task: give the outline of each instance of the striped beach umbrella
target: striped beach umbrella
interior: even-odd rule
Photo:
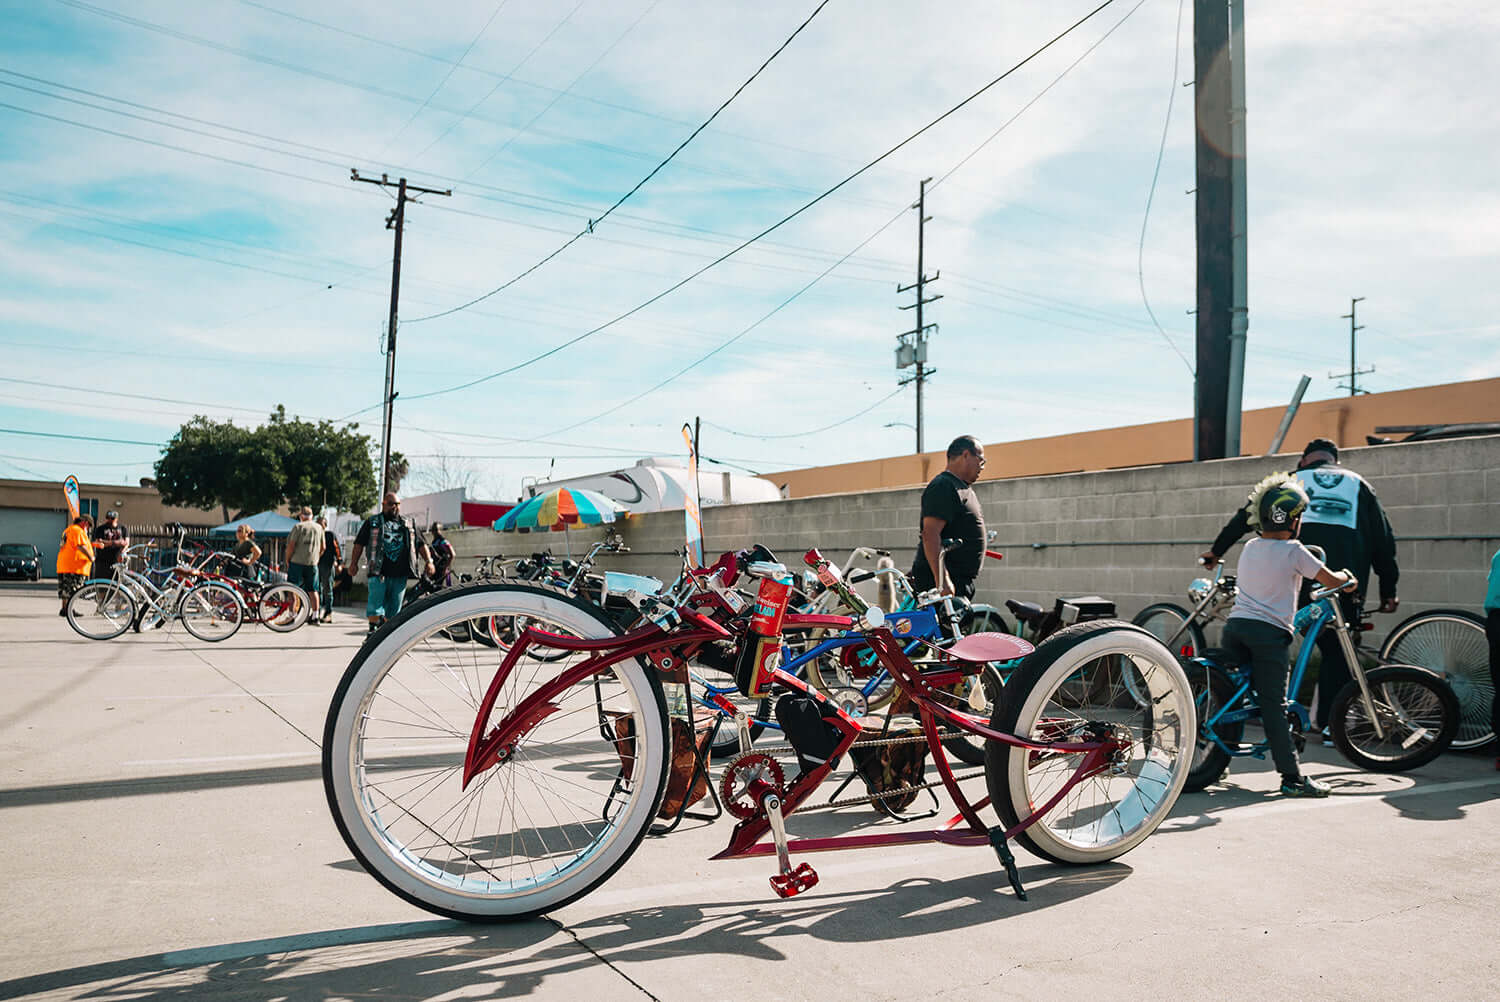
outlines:
[[[493,522],[493,529],[504,532],[563,531],[572,525],[588,525],[614,522],[618,514],[628,511],[623,505],[598,492],[584,489],[563,487],[531,498]]]

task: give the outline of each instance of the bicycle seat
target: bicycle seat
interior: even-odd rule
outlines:
[[[1012,600],[1006,600],[1005,605],[1016,617],[1020,622],[1036,624],[1045,616],[1046,612],[1041,605],[1035,603]]]
[[[951,655],[961,660],[978,663],[1013,660],[1031,653],[1035,649],[1031,643],[1007,634],[986,632],[966,635],[946,649]]]

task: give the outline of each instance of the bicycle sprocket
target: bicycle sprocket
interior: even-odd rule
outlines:
[[[779,762],[765,753],[752,751],[737,755],[726,764],[720,790],[721,800],[726,811],[738,819],[744,820],[754,817],[760,809],[761,799],[765,794],[773,792],[782,797],[785,791],[785,774]]]

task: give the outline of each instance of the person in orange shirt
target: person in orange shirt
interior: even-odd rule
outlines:
[[[89,532],[93,521],[88,515],[80,515],[64,532],[56,562],[56,569],[58,576],[58,594],[62,604],[59,615],[66,616],[68,601],[90,575],[94,561],[94,551]]]

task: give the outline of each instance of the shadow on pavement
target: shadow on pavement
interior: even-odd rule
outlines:
[[[1112,886],[1133,872],[1127,865],[1112,863],[1086,870],[1039,864],[1022,869],[1032,900],[1022,903],[1011,893],[1003,872],[988,872],[947,881],[930,878],[902,879],[880,890],[824,893],[784,902],[773,899],[718,901],[626,910],[567,923],[549,917],[487,927],[443,920],[338,930],[165,953],[89,965],[0,982],[0,999],[71,990],[95,999],[169,1000],[205,997],[276,998],[368,997],[385,999],[430,998],[459,992],[466,998],[514,997],[535,991],[552,977],[606,965],[620,973],[622,995],[627,983],[618,966],[678,956],[711,960],[715,956],[781,961],[788,956],[775,944],[805,937],[832,943],[869,943],[958,930],[972,930],[1077,899]],[[990,953],[1003,950],[1003,940],[990,939]]]

